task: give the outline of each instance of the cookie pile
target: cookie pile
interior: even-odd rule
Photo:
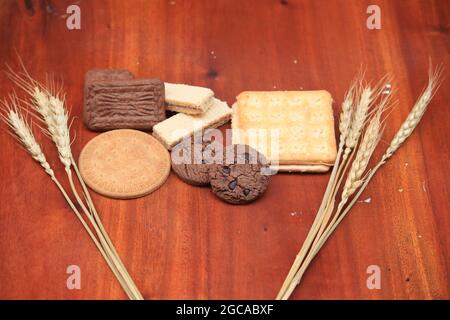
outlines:
[[[154,190],[164,183],[170,167],[180,179],[191,185],[210,186],[213,193],[226,202],[236,204],[248,203],[260,197],[266,190],[270,176],[276,172],[326,172],[332,166],[336,157],[336,145],[331,95],[326,90],[306,91],[246,91],[239,94],[231,109],[226,102],[217,99],[211,89],[197,86],[164,82],[158,79],[137,79],[127,70],[104,70],[97,69],[87,72],[85,79],[84,123],[90,129],[96,131],[116,130],[117,133],[101,135],[85,147],[90,151],[82,152],[82,173],[89,185],[98,192],[111,197],[126,198],[141,196]],[[226,123],[231,120],[231,145],[224,149],[220,131],[210,130]],[[146,150],[128,149],[136,145],[134,138],[128,141],[125,136],[135,135],[136,139],[141,133],[148,137],[145,146]],[[143,178],[150,172],[156,172],[155,177],[158,183]],[[130,129],[152,131],[152,136],[138,131],[131,133]],[[140,185],[140,191],[130,192],[134,184]],[[112,143],[113,138],[121,143]],[[92,149],[97,144],[97,151]],[[169,116],[172,111],[177,114]]]

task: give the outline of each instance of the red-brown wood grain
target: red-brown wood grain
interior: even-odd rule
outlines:
[[[446,65],[448,78],[449,60],[450,1],[446,0],[422,1],[362,1],[328,0],[304,1],[250,0],[76,1],[81,9],[81,30],[67,30],[66,9],[73,1],[0,0],[0,63],[18,67],[18,53],[34,77],[44,81],[47,72],[64,81],[68,102],[76,119],[73,125],[73,152],[77,156],[82,148],[96,133],[90,132],[81,124],[84,73],[92,68],[127,68],[140,77],[158,77],[166,81],[196,84],[212,88],[218,97],[232,104],[237,93],[246,90],[326,89],[334,96],[335,115],[352,78],[363,66],[367,78],[375,81],[388,72],[395,76],[398,104],[392,111],[381,147],[385,147],[425,85],[429,60]],[[123,260],[146,299],[270,299],[275,297],[313,220],[327,182],[329,174],[281,174],[274,176],[265,197],[249,205],[233,206],[221,202],[206,188],[198,188],[185,184],[172,174],[159,190],[144,198],[126,201],[108,199],[95,194],[94,198],[105,225]],[[374,178],[361,199],[371,198],[371,203],[358,203],[311,265],[293,299],[450,299],[450,175],[450,143],[449,82],[447,78],[432,102],[419,127],[407,142]],[[0,136],[0,299],[125,299],[125,295],[93,244],[50,180],[3,129]],[[367,6],[375,3],[381,7],[382,30],[370,30],[366,28]],[[81,268],[81,290],[68,290],[66,268],[73,263]],[[369,290],[366,285],[368,265],[378,265],[381,269],[381,290]],[[42,137],[51,164],[59,168],[56,153],[50,141]],[[13,87],[2,73],[0,80],[0,96],[4,97]]]

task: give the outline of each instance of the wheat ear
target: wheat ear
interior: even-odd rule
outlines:
[[[429,75],[429,79],[428,84],[424,91],[415,104],[405,120],[391,142],[384,155],[383,156],[384,161],[391,157],[401,145],[412,133],[419,123],[428,107],[429,103],[442,82],[443,78],[443,73],[444,69],[443,66],[438,66],[433,72],[430,66]]]
[[[5,100],[1,102],[2,107],[2,119],[11,129],[14,135],[31,156],[34,160],[38,162],[49,176],[54,177],[54,172],[51,168],[49,163],[48,163],[40,145],[35,138],[30,125],[25,116],[21,113],[17,95],[11,95],[9,101]]]
[[[362,183],[363,176],[372,155],[381,137],[384,128],[382,123],[381,116],[387,104],[387,100],[384,100],[378,110],[375,116],[372,117],[364,133],[363,137],[349,171],[342,193],[340,207],[345,204],[348,199]]]
[[[370,105],[374,99],[373,95],[374,91],[370,86],[363,88],[356,108],[353,114],[353,117],[351,121],[351,126],[345,143],[348,149],[353,149],[356,145],[360,136],[362,130],[366,121],[367,116],[369,112]]]

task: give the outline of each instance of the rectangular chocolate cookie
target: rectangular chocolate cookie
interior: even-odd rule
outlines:
[[[121,80],[99,80],[95,79],[87,79],[85,91],[84,121],[87,127],[92,130],[100,131],[124,128],[146,130],[151,130],[153,126],[165,119],[164,89],[164,83],[158,79],[135,80],[131,79]]]
[[[125,69],[92,69],[87,72],[85,76],[85,90],[87,86],[93,82],[103,81],[126,80],[130,80],[134,78],[133,74],[129,71]]]

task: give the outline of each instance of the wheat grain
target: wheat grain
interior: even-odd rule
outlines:
[[[381,115],[384,107],[380,106],[379,110],[371,119],[364,133],[363,137],[351,166],[343,189],[341,201],[345,203],[347,200],[363,182],[363,176],[372,155],[381,137],[383,131],[381,117]]]
[[[31,96],[31,104],[35,111],[41,116],[47,127],[46,133],[50,135],[57,148],[60,160],[63,164],[66,172],[70,171],[71,163],[70,135],[69,130],[69,116],[64,105],[64,100],[57,94],[56,90],[56,86],[52,85],[52,90],[56,91],[52,92],[42,84],[31,77],[22,64],[23,71],[19,73],[14,72],[8,65],[9,72],[7,74],[12,81],[21,88],[29,95]]]
[[[374,90],[370,87],[366,87],[362,89],[361,95],[353,115],[351,122],[351,126],[349,130],[348,137],[346,141],[346,147],[350,149],[354,148],[356,145],[360,136],[362,130],[364,126],[368,114],[369,108],[374,98],[373,94]]]
[[[348,91],[345,96],[344,100],[341,107],[342,109],[340,117],[339,125],[340,135],[340,141],[345,142],[346,137],[348,133],[350,126],[353,112],[354,108],[355,90],[356,85],[357,81],[355,80],[351,85]]]
[[[2,116],[2,120],[11,128],[16,137],[32,157],[36,161],[40,164],[47,174],[53,177],[54,173],[44,154],[40,145],[35,138],[30,125],[26,118],[20,110],[20,106],[16,96],[11,96],[9,102],[5,100],[1,103],[4,108]]]
[[[66,171],[70,171],[72,154],[71,151],[71,142],[69,128],[69,116],[64,106],[64,101],[58,97],[50,96],[49,99],[50,109],[52,121],[48,123],[48,128],[52,135],[52,138],[58,149],[59,157],[61,161],[65,167]]]
[[[415,104],[405,120],[389,145],[382,159],[385,161],[393,155],[393,154],[412,133],[422,118],[427,108],[437,89],[442,82],[443,68],[442,66],[436,68],[433,73],[430,68],[429,75],[429,81],[427,86],[424,91]]]

